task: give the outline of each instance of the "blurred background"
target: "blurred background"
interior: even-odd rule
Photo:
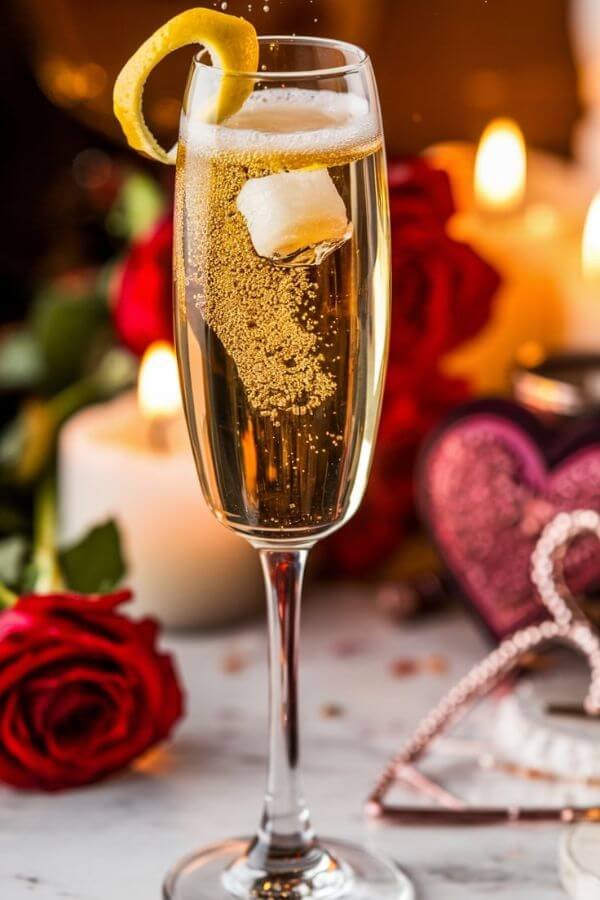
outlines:
[[[508,115],[520,122],[528,143],[566,154],[578,109],[575,72],[569,41],[567,0],[424,0],[271,0],[269,12],[264,12],[262,0],[251,3],[230,0],[227,11],[248,16],[262,33],[301,33],[338,37],[364,46],[372,56],[379,83],[389,154],[413,153],[441,140],[476,140],[487,122],[496,115]],[[54,272],[110,252],[104,236],[96,233],[81,194],[86,175],[86,149],[99,149],[112,156],[127,152],[112,113],[111,88],[119,68],[143,39],[165,19],[187,7],[185,0],[133,0],[124,4],[109,0],[9,0],[0,46],[2,77],[0,86],[4,125],[0,174],[4,213],[0,226],[0,268],[3,285],[2,318],[20,316],[26,286],[33,274]],[[147,87],[147,119],[165,142],[176,133],[179,105],[190,53],[184,50],[164,62]]]
[[[258,644],[235,625],[265,608],[258,555],[246,541],[216,522],[203,499],[184,421],[172,332],[173,170],[129,151],[112,112],[112,90],[117,73],[143,40],[175,14],[195,4],[246,16],[261,34],[306,34],[341,39],[363,46],[372,58],[382,104],[387,149],[391,219],[391,336],[380,427],[365,498],[350,522],[316,546],[309,557],[307,602],[332,605],[311,652],[340,658],[380,651],[378,618],[393,630],[428,617],[432,626],[408,630],[394,661],[377,660],[394,677],[458,675],[475,645],[444,617],[448,609],[468,610],[493,644],[547,615],[531,578],[531,556],[545,527],[560,513],[589,508],[600,515],[600,0],[4,0],[0,44],[0,197],[0,612],[23,595],[66,589],[88,595],[131,586],[135,598],[129,612],[152,616],[168,630],[228,629],[220,673],[237,674],[257,661]],[[530,652],[520,663],[549,681],[539,694],[519,690],[518,707],[493,708],[497,746],[490,755],[475,733],[448,743],[452,789],[462,796],[480,760],[497,758],[496,773],[520,773],[539,784],[543,802],[573,803],[586,778],[598,786],[597,724],[585,725],[578,674]],[[144,95],[145,118],[165,148],[173,145],[192,48],[171,54],[150,76]],[[600,557],[597,539],[587,535],[560,554],[566,582],[589,617],[600,627]],[[75,755],[96,743],[72,738],[65,725],[79,716],[84,731],[104,704],[85,689],[83,716],[67,715],[56,702],[48,714]],[[372,750],[406,728],[412,714],[398,693],[380,712],[394,710],[380,734],[359,724]],[[218,752],[243,704],[237,694],[230,710],[216,708]],[[416,681],[411,694],[420,702],[433,702],[443,685]],[[30,695],[37,719],[46,688],[37,671]],[[183,755],[137,776],[167,775],[188,757]],[[567,777],[568,797],[550,794],[545,772],[553,782]],[[344,705],[323,703],[321,718],[345,716]],[[548,738],[564,713],[565,724],[556,743]],[[210,638],[206,665],[222,653]],[[372,620],[357,615],[357,601],[366,605]],[[348,717],[340,736],[358,728]],[[245,465],[256,468],[255,456],[244,452]]]
[[[410,614],[442,605],[449,596],[449,574],[416,514],[415,495],[424,489],[415,477],[424,441],[464,401],[493,394],[543,416],[549,411],[515,395],[515,367],[533,368],[556,351],[576,353],[574,381],[595,383],[597,395],[562,414],[553,438],[590,415],[597,425],[600,365],[582,357],[600,351],[600,208],[591,203],[600,181],[600,9],[597,0],[301,0],[219,0],[218,7],[251,19],[260,34],[299,33],[344,39],[365,47],[373,60],[383,108],[392,200],[393,297],[391,353],[378,446],[367,496],[356,518],[314,558],[314,568],[335,577],[372,579],[384,607]],[[135,399],[135,386],[143,381],[142,355],[171,335],[171,199],[173,172],[128,150],[112,113],[112,85],[121,66],[151,31],[188,6],[188,0],[9,0],[0,34],[0,100],[4,123],[0,157],[0,291],[0,582],[17,592],[41,583],[33,563],[48,510],[48,482],[59,499],[61,541],[84,540],[62,563],[68,587],[88,591],[111,587],[128,571],[143,608],[175,626],[213,624],[234,619],[257,605],[260,589],[256,559],[214,522],[201,503],[176,392],[167,416],[175,421],[178,436],[163,459],[147,436],[164,409],[146,411]],[[472,590],[468,598],[495,636],[503,634],[532,612],[527,557],[545,520],[529,514],[530,497],[519,485],[520,463],[510,461],[520,515],[513,513],[506,531],[518,543],[523,533],[519,603],[496,619]],[[188,47],[172,55],[151,75],[144,96],[147,121],[165,146],[174,143],[190,54]],[[491,559],[500,544],[491,532],[483,578],[506,569],[506,556]],[[498,592],[497,605],[512,603],[512,588]],[[560,369],[551,388],[564,395],[564,372]],[[470,508],[452,516],[458,530],[470,516]],[[476,185],[476,152],[486,179]],[[181,521],[184,533],[175,537],[168,522]],[[161,485],[169,462],[175,482]],[[599,490],[585,502],[600,510]],[[110,442],[96,436],[100,425],[111,434]],[[137,484],[146,463],[153,475]]]

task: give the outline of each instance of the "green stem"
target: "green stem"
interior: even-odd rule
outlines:
[[[91,402],[98,399],[99,392],[97,382],[93,375],[82,379],[65,388],[53,397],[49,402],[49,404],[55,417],[56,424],[59,425],[81,408]]]
[[[58,431],[66,419],[79,409],[98,398],[98,386],[94,378],[90,377],[79,381],[61,391],[48,401],[35,402],[23,408],[21,425],[24,430],[24,440],[19,459],[15,467],[15,477],[22,483],[31,483],[37,480],[43,472],[52,465]]]
[[[33,545],[32,563],[36,574],[33,589],[35,593],[46,593],[63,588],[62,581],[56,551],[56,503],[54,477],[48,476],[42,481],[35,499],[34,514]]]

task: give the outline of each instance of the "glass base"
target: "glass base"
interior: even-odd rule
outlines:
[[[314,869],[283,873],[269,878],[267,874],[252,870],[252,879],[244,862],[251,838],[231,840],[209,846],[182,860],[168,875],[163,888],[163,900],[230,900],[235,897],[251,900],[358,900],[414,900],[414,892],[410,881],[393,863],[377,856],[356,845],[324,839],[323,844],[327,849]],[[324,859],[329,865],[322,865]]]

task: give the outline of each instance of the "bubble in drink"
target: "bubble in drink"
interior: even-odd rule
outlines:
[[[179,291],[176,308],[179,347],[184,359],[185,393],[192,420],[191,433],[209,502],[221,519],[248,533],[285,538],[326,532],[352,509],[351,483],[363,488],[376,417],[367,415],[366,397],[374,394],[386,343],[388,272],[384,206],[373,201],[384,193],[384,155],[377,121],[364,97],[325,89],[317,91],[277,86],[254,91],[239,111],[217,126],[201,117],[206,95],[196,91],[197,107],[188,108],[182,124],[176,196],[179,227],[175,243],[175,266]],[[255,245],[270,254],[292,251],[293,262],[259,255]],[[311,241],[307,257],[292,249]],[[335,239],[343,241],[335,252],[324,252]]]
[[[244,217],[254,247],[258,255],[269,259],[279,265],[310,265],[319,264],[345,241],[351,233],[344,203],[326,167],[279,173],[247,180],[237,198],[237,206]]]
[[[223,0],[220,5],[221,8],[224,12],[228,7],[228,2],[225,1],[227,0]]]
[[[263,11],[266,13],[268,13],[270,10],[270,6],[265,4],[263,7]]]

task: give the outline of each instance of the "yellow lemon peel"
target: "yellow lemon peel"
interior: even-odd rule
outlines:
[[[145,122],[142,106],[144,85],[152,70],[171,52],[189,44],[200,44],[208,50],[213,60],[224,73],[211,115],[218,122],[235,113],[242,105],[252,91],[253,83],[251,78],[227,78],[227,72],[253,72],[257,70],[259,50],[256,32],[253,26],[242,18],[203,8],[192,8],[170,19],[144,42],[126,63],[116,79],[113,95],[114,112],[131,147],[150,158],[168,164],[174,164],[174,154],[161,147]]]

